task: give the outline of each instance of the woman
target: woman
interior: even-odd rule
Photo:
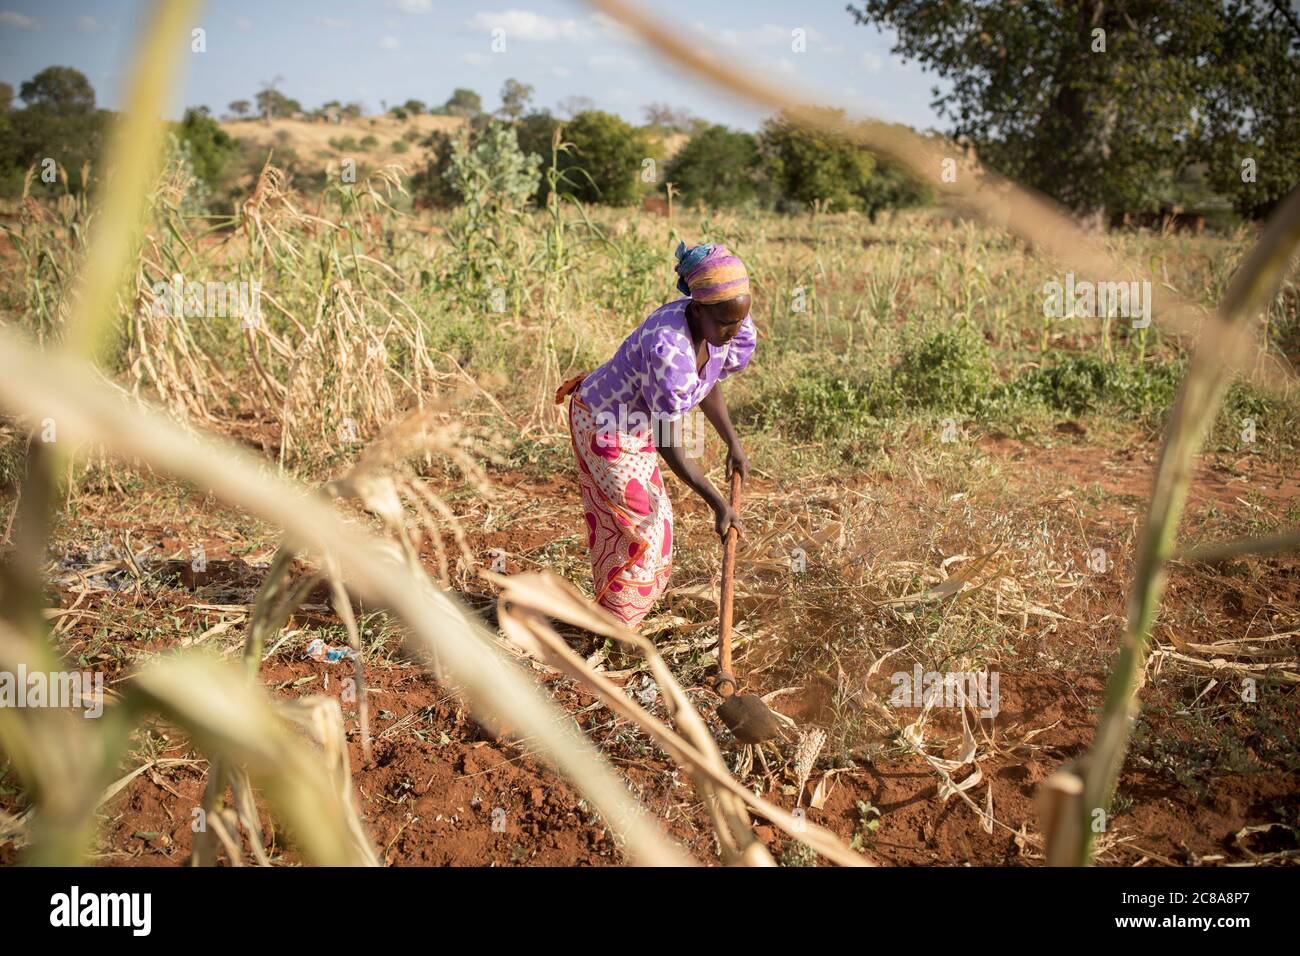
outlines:
[[[697,450],[687,447],[688,414],[699,408],[727,445],[726,472],[748,477],[747,459],[732,424],[719,382],[747,366],[756,344],[747,271],[742,262],[721,245],[680,246],[676,249],[678,288],[687,296],[659,307],[630,334],[610,360],[590,374],[566,381],[557,394],[557,404],[570,394],[569,429],[577,462],[597,602],[634,630],[666,589],[670,575],[673,531],[672,507],[659,470],[658,457],[714,511],[716,532],[723,537],[731,527],[744,531],[724,496],[699,472]]]

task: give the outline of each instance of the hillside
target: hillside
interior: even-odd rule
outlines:
[[[379,165],[410,158],[418,149],[418,143],[434,131],[449,132],[463,128],[466,122],[462,117],[419,115],[400,120],[386,114],[342,120],[336,123],[281,118],[267,123],[257,119],[221,123],[222,129],[232,136],[243,141],[280,150],[291,149],[308,165],[325,165],[350,155],[363,156],[367,162]],[[368,149],[359,145],[368,135],[378,141]],[[395,147],[395,143],[408,143],[408,150]],[[340,147],[349,140],[358,145]]]

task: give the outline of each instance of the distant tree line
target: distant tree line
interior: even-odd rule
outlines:
[[[646,107],[646,125],[637,127],[616,115],[594,109],[586,98],[571,98],[560,106],[560,116],[546,110],[527,110],[532,89],[510,79],[502,92],[502,108],[493,116],[468,110],[469,127],[461,133],[434,133],[424,141],[428,150],[424,166],[413,175],[412,186],[417,202],[430,206],[456,205],[460,198],[449,177],[459,138],[468,139],[459,148],[470,149],[496,123],[511,125],[520,153],[540,160],[534,201],[545,204],[553,189],[584,202],[626,206],[651,193],[663,196],[670,181],[678,201],[684,205],[804,211],[816,204],[831,211],[862,211],[873,217],[881,210],[930,202],[932,190],[900,167],[844,141],[807,130],[785,115],[772,118],[756,134],[711,123],[660,102]],[[670,136],[677,139],[671,159],[664,163]]]
[[[20,85],[17,98],[24,104],[16,109],[12,87],[0,83],[0,193],[10,197],[20,192],[30,169],[34,173],[30,187],[37,195],[57,181],[59,190],[67,189],[75,193],[93,182],[98,171],[95,167],[104,144],[111,111],[97,108],[95,91],[85,76],[71,67],[51,66]],[[179,123],[171,124],[171,131],[186,155],[196,177],[210,184],[215,181],[225,163],[234,151],[234,142],[202,108],[187,110]]]
[[[23,106],[15,109],[13,89],[7,84],[0,84],[0,194],[10,197],[19,193],[30,169],[35,172],[29,188],[38,195],[55,184],[46,181],[46,175],[55,177],[58,191],[80,192],[84,168],[87,186],[92,185],[100,172],[97,168],[112,112],[96,107],[96,93],[87,78],[74,68],[51,65],[20,85],[17,97]],[[225,165],[235,151],[235,142],[210,115],[205,107],[187,109],[181,121],[169,127],[197,179],[210,186],[215,183]]]
[[[15,109],[14,90],[7,84],[0,84],[0,191],[9,196],[18,193],[30,168],[37,167],[35,186],[38,192],[43,184],[39,175],[48,168],[53,175],[60,169],[74,192],[81,188],[81,169],[96,160],[103,145],[109,112],[97,107],[94,89],[84,75],[70,67],[50,66],[21,84],[18,93],[23,107]],[[45,166],[46,159],[54,160],[54,166]]]

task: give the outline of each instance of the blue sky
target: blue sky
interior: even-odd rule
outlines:
[[[569,96],[588,96],[596,105],[641,123],[645,104],[664,101],[715,121],[752,129],[762,121],[762,112],[710,92],[661,61],[587,4],[567,0],[209,0],[197,23],[206,30],[207,52],[187,55],[186,74],[172,104],[177,116],[184,106],[204,104],[220,115],[233,99],[252,99],[262,82],[281,77],[280,90],[310,108],[328,100],[361,101],[371,113],[413,97],[431,104],[444,102],[455,86],[479,91],[487,108],[496,108],[504,79],[513,77],[536,87],[535,105],[553,108]],[[818,99],[867,115],[924,128],[942,125],[929,107],[935,77],[891,55],[892,36],[854,23],[842,0],[796,3],[765,0],[641,0],[689,37],[740,56],[752,69],[819,93]],[[116,107],[139,19],[150,6],[142,0],[0,0],[0,79],[15,87],[49,64],[75,67],[89,76],[102,106]],[[796,28],[805,31],[806,52],[794,52],[791,39]],[[504,30],[505,51],[492,51],[493,29]]]

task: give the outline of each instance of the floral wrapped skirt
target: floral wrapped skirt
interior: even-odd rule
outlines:
[[[634,630],[667,588],[671,570],[673,519],[671,502],[665,490],[659,467],[659,457],[650,433],[622,432],[604,425],[576,393],[582,375],[565,383],[556,395],[557,404],[570,395],[569,417],[570,433],[577,464],[596,601]]]

